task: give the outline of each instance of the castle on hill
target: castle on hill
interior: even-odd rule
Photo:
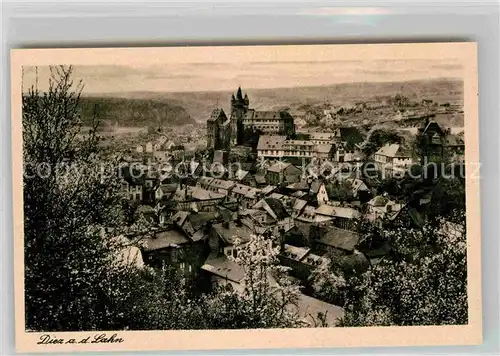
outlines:
[[[287,111],[259,111],[249,108],[249,99],[247,93],[243,96],[241,88],[238,89],[235,97],[234,93],[231,98],[231,111],[229,119],[222,108],[217,108],[213,110],[207,122],[207,147],[216,150],[230,150],[231,147],[247,144],[249,135],[255,134],[278,135],[290,136],[295,133],[294,119]]]

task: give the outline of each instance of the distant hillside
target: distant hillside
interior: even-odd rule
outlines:
[[[438,102],[463,101],[463,81],[456,79],[450,79],[423,80],[402,82],[370,83],[349,83],[326,86],[312,87],[281,88],[265,89],[250,89],[242,88],[244,92],[248,93],[251,107],[258,109],[277,109],[287,107],[294,110],[306,104],[312,105],[320,103],[326,103],[334,105],[348,105],[359,101],[383,99],[398,94],[403,95],[413,100],[430,99]],[[223,92],[211,91],[213,92],[188,92],[178,93],[166,92],[162,93],[156,92],[137,92],[106,94],[120,97],[140,99],[154,99],[162,102],[167,101],[183,107],[197,122],[205,122],[211,112],[217,105],[222,108],[228,113],[230,106],[231,91]],[[233,93],[238,89],[236,83]]]
[[[82,115],[85,125],[90,123],[94,109],[96,108],[99,120],[103,126],[153,127],[164,126],[178,126],[196,123],[193,119],[183,107],[165,100],[161,101],[152,99],[124,98],[112,97],[108,96],[96,97],[87,96],[81,98]]]

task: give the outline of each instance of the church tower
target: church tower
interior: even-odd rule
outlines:
[[[233,94],[231,98],[231,117],[230,115],[232,131],[231,140],[232,145],[240,145],[243,141],[243,132],[244,134],[243,120],[248,110],[249,106],[249,102],[248,95],[243,96],[242,91],[240,86],[237,91],[236,96]]]

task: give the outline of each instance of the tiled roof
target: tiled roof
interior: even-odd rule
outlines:
[[[226,116],[223,110],[224,109],[216,108],[218,109],[214,109],[210,115],[208,121],[214,121],[218,119],[221,116],[225,118]]]
[[[362,180],[358,179],[354,179],[352,183],[352,186],[353,190],[363,191],[367,191],[369,190],[367,186]]]
[[[269,197],[263,199],[266,203],[274,213],[277,219],[281,220],[290,216],[286,210],[282,202],[277,199]]]
[[[326,316],[326,321],[329,327],[333,327],[344,315],[344,311],[341,307],[331,304],[324,302],[301,293],[299,293],[299,297],[296,305],[289,307],[292,308],[298,308],[298,312],[303,321],[314,326],[315,319],[319,312]]]
[[[245,185],[241,184],[236,184],[233,188],[231,192],[235,194],[242,195],[249,198],[255,198],[260,191],[259,189]]]
[[[322,215],[330,216],[333,217],[348,218],[350,219],[359,218],[361,215],[358,211],[352,208],[344,207],[336,207],[325,204],[326,205],[322,205],[316,209],[316,213]]]
[[[286,137],[285,136],[275,135],[263,135],[259,136],[259,142],[258,140],[257,150],[281,150],[286,139]]]
[[[269,173],[270,172],[274,172],[279,173],[283,171],[292,165],[291,163],[280,161],[279,161],[275,163],[275,164],[268,168]]]
[[[222,240],[228,244],[234,244],[235,240],[238,238],[244,241],[248,241],[252,232],[248,227],[242,224],[239,225],[234,222],[226,224],[223,223],[215,224],[212,226],[222,239]]]
[[[331,132],[310,132],[308,134],[311,140],[330,140],[334,138],[335,136],[335,134]]]
[[[211,254],[207,259],[204,264],[201,268],[204,270],[222,278],[230,280],[237,283],[244,277],[245,273],[243,267],[234,262],[230,260],[224,255],[218,256],[215,254]]]
[[[261,192],[265,195],[267,195],[273,192],[277,187],[272,185],[267,185],[267,186],[261,189]]]
[[[360,239],[360,234],[348,230],[337,228],[337,227],[329,226],[329,227],[320,231],[320,237],[317,242],[347,251],[353,251],[355,246],[357,245]]]
[[[286,187],[287,189],[294,190],[309,190],[309,186],[306,181],[301,180],[301,181],[294,183],[291,184]]]
[[[219,178],[214,178],[209,184],[209,186],[222,189],[228,190],[232,188],[235,184],[233,181],[218,179]]]
[[[381,148],[374,154],[379,155],[380,155],[388,157],[400,157],[409,158],[410,156],[409,154],[405,153],[399,144],[387,144]]]
[[[316,180],[311,183],[310,192],[314,194],[317,194],[319,191],[323,182],[320,180]]]
[[[201,200],[220,199],[225,197],[225,195],[221,193],[214,192],[198,187],[194,187],[191,192],[191,195],[193,199]]]
[[[146,238],[144,247],[146,251],[151,251],[171,247],[177,247],[183,244],[189,243],[191,241],[181,232],[174,229],[156,233],[155,232],[154,237],[150,236],[151,237]]]
[[[330,153],[330,152],[332,149],[333,145],[331,144],[319,144],[315,146],[315,151],[318,153]]]
[[[245,178],[249,172],[244,170],[238,169],[234,174],[236,180],[241,180]]]
[[[295,260],[299,261],[303,258],[310,252],[310,248],[300,247],[292,246],[294,245],[285,244],[284,246],[284,250],[283,252],[285,256]]]

